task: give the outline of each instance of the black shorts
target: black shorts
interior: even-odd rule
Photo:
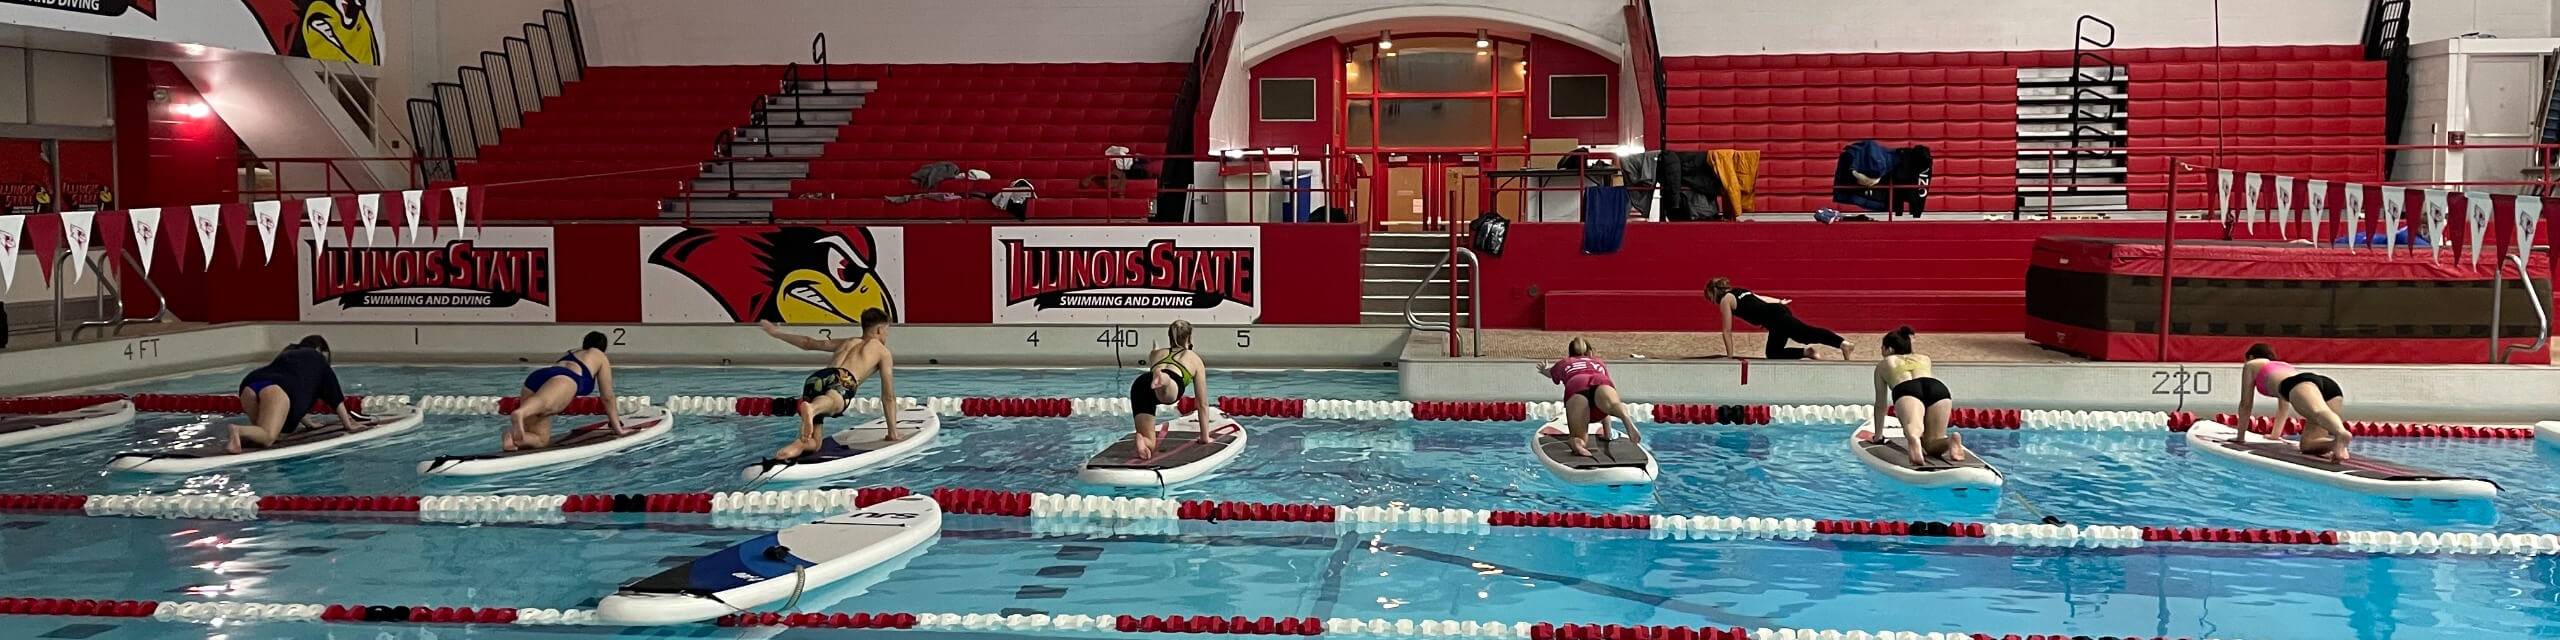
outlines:
[[[1133,415],[1155,416],[1160,405],[1153,387],[1157,371],[1151,369],[1140,374],[1133,379],[1129,392],[1129,401]]]
[[[2278,391],[2280,398],[2289,398],[2291,389],[2299,384],[2316,384],[2323,401],[2337,399],[2343,397],[2343,390],[2334,380],[2315,373],[2301,372],[2279,382]]]
[[[803,404],[830,394],[836,395],[840,398],[848,398],[853,384],[859,384],[850,371],[840,368],[827,368],[814,371],[804,379],[804,385],[800,398]],[[823,417],[834,417],[843,415],[843,408],[834,413]]]
[[[1932,377],[1920,377],[1904,381],[1893,386],[1890,390],[1891,397],[1897,401],[1904,397],[1916,398],[1925,406],[1952,399],[1951,393],[1942,382]]]

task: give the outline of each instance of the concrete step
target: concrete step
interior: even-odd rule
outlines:
[[[2067,123],[2023,123],[2019,125],[2019,137],[2023,139],[2060,138],[2069,138],[2074,127]],[[2095,122],[2086,122],[2090,129],[2081,132],[2084,141],[2098,137],[2119,138],[2125,137],[2130,134],[2120,126],[2113,123]]]
[[[2076,169],[2081,172],[2123,172],[2125,160],[2123,156],[2117,156],[2081,154],[2075,165],[2071,156],[2053,156],[2049,164],[2044,155],[2035,156],[2032,160],[2022,158],[2017,161],[2017,171],[2020,175],[2031,174],[2042,174],[2051,171],[2067,172]]]
[[[847,111],[860,108],[865,104],[867,97],[860,94],[813,94],[805,93],[796,95],[770,94],[765,97],[764,107],[769,110],[828,110]]]
[[[812,80],[802,80],[786,86],[786,88],[795,87],[802,92],[849,94],[858,94],[874,92],[878,90],[878,82],[874,80],[853,80],[832,79],[824,81]],[[803,69],[803,74],[816,75],[813,71]]]
[[[2069,103],[2072,91],[2067,87],[2055,86],[2053,87],[2020,87],[2018,101],[2022,103]],[[2122,103],[2128,100],[2126,92],[2119,89],[2101,89],[2092,94],[2084,94],[2082,103],[2095,102]]]
[[[2068,139],[2057,137],[2022,137],[2017,143],[2021,159],[2032,157],[2040,159],[2048,154],[2041,150],[2074,148]],[[2112,139],[2093,139],[2085,137],[2077,148],[2090,149],[2097,147],[2121,147]],[[2122,149],[2110,149],[2101,151],[2081,151],[2082,154],[2113,154],[2122,153]]]
[[[1449,241],[1446,233],[1383,233],[1374,233],[1369,236],[1371,248],[1436,249],[1445,250]]]
[[[724,162],[715,159],[707,164],[701,179],[725,179],[733,177],[741,179],[758,178],[791,179],[806,178],[810,168],[806,161],[770,161]]]
[[[698,190],[713,191],[790,192],[792,179],[782,178],[742,178],[734,180],[706,176],[695,179],[694,188]]]
[[[2046,105],[2047,109],[2042,109],[2035,113],[2027,113],[2023,107],[2018,119],[2021,123],[2055,124],[2072,122],[2073,118],[2067,104]],[[2121,122],[2129,119],[2129,114],[2122,109],[2109,105],[2093,105],[2084,103],[2081,110],[2083,114],[2078,120],[2092,123]]]
[[[2017,70],[2017,77],[2020,84],[2039,83],[2068,83],[2075,69],[2068,67],[2050,67],[2048,68],[2022,68]],[[2123,83],[2128,73],[2125,67],[2093,67],[2079,67],[2078,72],[2086,76],[2104,81],[2111,78],[2118,84]]]
[[[765,158],[788,158],[811,159],[823,156],[825,143],[788,142],[738,141],[729,145],[728,157]]]
[[[852,122],[854,110],[844,109],[810,107],[805,109],[792,109],[787,105],[779,107],[769,107],[762,109],[766,122],[781,125],[837,127]]]
[[[1416,279],[1403,279],[1387,278],[1367,279],[1362,280],[1362,295],[1393,295],[1400,296],[1414,294],[1418,287],[1423,297],[1445,297],[1450,293],[1450,283],[1444,278],[1426,282]]]
[[[729,216],[744,215],[771,216],[773,199],[766,198],[703,197],[669,199],[662,206],[662,211],[681,215],[689,211],[697,217],[708,215]]]
[[[1364,251],[1364,263],[1372,265],[1390,264],[1395,265],[1420,265],[1426,267],[1439,264],[1448,258],[1448,252],[1444,249],[1381,249],[1373,247]]]
[[[781,123],[756,126],[740,127],[735,130],[741,139],[758,140],[772,140],[778,142],[809,142],[824,143],[837,141],[838,125],[789,125],[787,115]],[[776,122],[769,119],[769,123]]]
[[[2064,184],[2060,185],[2037,185],[2021,184],[2016,188],[2021,196],[2030,196],[2051,191],[2062,192],[2064,198],[2097,195],[2109,195],[2120,197],[2126,192],[2125,187],[2120,185],[2108,185],[2088,186]]]
[[[2039,173],[2033,176],[2021,175],[2018,179],[2021,192],[2032,188],[2041,191],[2042,187],[2050,185],[2075,186],[2121,186],[2126,179],[2120,170],[2114,175],[2074,174],[2048,177]]]

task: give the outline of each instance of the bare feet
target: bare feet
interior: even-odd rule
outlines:
[[[1586,446],[1577,440],[1571,447],[1574,454],[1581,457],[1592,458],[1597,456]]]
[[[882,439],[883,441],[892,442],[902,439],[904,437],[894,428],[888,428]]]
[[[235,426],[227,435],[228,439],[225,451],[229,454],[238,454],[242,452],[242,446],[239,435]]]
[[[1904,445],[1908,457],[1914,466],[1926,465],[1926,454],[1920,443],[1916,437],[1905,436]]]
[[[1960,434],[1950,433],[1948,437],[1950,444],[1950,450],[1947,455],[1948,460],[1961,462],[1967,459],[1967,452],[1961,440]]]
[[[1840,349],[1842,356],[1842,360],[1854,360],[1854,345],[1850,343],[1844,342]]]
[[[1143,460],[1155,457],[1156,453],[1156,438],[1144,436],[1137,436],[1135,440],[1135,447],[1136,459]]]
[[[516,451],[520,449],[524,428],[522,416],[510,413],[510,426],[502,432],[502,451]]]

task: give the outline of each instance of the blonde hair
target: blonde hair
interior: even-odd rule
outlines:
[[[1710,280],[1706,287],[1706,292],[1711,301],[1719,302],[1731,289],[1730,278],[1722,277],[1715,277]]]
[[[1193,325],[1185,320],[1175,320],[1169,326],[1168,335],[1174,347],[1188,347],[1192,346]]]
[[[1581,337],[1573,337],[1568,344],[1568,355],[1577,357],[1584,356],[1588,356],[1593,353],[1596,349],[1592,343],[1586,339]]]

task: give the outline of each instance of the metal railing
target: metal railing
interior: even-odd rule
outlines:
[[[2070,73],[2070,97],[2066,122],[2070,127],[2067,147],[2079,148],[2085,131],[2100,141],[2117,137],[2093,125],[2083,123],[2084,119],[2111,121],[2115,116],[2110,97],[2087,86],[2092,83],[2107,84],[2116,82],[2115,61],[2097,51],[2112,47],[2117,30],[2112,23],[2092,15],[2082,15],[2075,21],[2072,66]],[[2094,99],[2096,105],[2109,105],[2109,112],[2105,117],[2083,111],[2083,96]],[[2106,71],[2107,78],[2096,78],[2082,71],[2091,63]],[[2083,154],[2073,153],[2070,158],[2071,172],[2077,175]],[[2093,25],[2105,27],[2104,40],[2094,37],[2089,28]],[[2049,193],[2048,200],[2054,195]]]
[[[2490,362],[2500,364],[2508,363],[2514,353],[2521,351],[2528,352],[2541,350],[2547,343],[2550,331],[2550,318],[2543,302],[2548,299],[2533,289],[2529,265],[2521,255],[2509,253],[2498,263],[2496,275],[2492,283],[2492,310],[2490,324]],[[2532,305],[2540,324],[2535,340],[2531,345],[2514,345],[2501,348],[2499,344],[2503,327],[2502,303],[2506,293],[2504,285],[2506,268],[2509,264],[2514,265],[2518,281],[2528,295],[2528,299],[2537,302]],[[2529,243],[2532,239],[2526,238],[2519,241]]]
[[[499,51],[482,51],[479,65],[458,67],[455,81],[431,83],[429,97],[407,100],[413,159],[431,162],[418,174],[426,181],[458,179],[455,159],[477,158],[479,147],[497,144],[504,130],[522,126],[524,113],[541,110],[543,98],[561,95],[567,85],[583,79],[587,64],[573,0],[563,0],[561,9],[543,9],[537,21],[522,24],[523,35],[503,37]]]
[[[1413,292],[1406,297],[1404,315],[1409,329],[1420,331],[1444,331],[1450,336],[1450,356],[1459,356],[1459,336],[1453,324],[1457,310],[1450,310],[1451,320],[1436,321],[1423,319],[1415,310],[1415,303],[1444,268],[1450,271],[1450,286],[1454,296],[1458,276],[1455,265],[1463,257],[1468,272],[1465,316],[1471,333],[1468,350],[1475,357],[1483,357],[1481,334],[1482,326],[1478,301],[1480,297],[1480,262],[1476,253],[1469,248],[1458,247],[1423,276]]]
[[[123,326],[136,320],[126,317],[127,306],[120,288],[106,265],[75,250],[64,249],[55,261],[58,273],[72,258],[84,261],[97,281],[99,293],[91,297],[94,319],[73,324],[67,322],[65,290],[68,284],[58,283],[53,288],[53,328],[57,342],[67,342],[78,337],[82,329],[99,328],[103,335],[120,335]],[[166,298],[155,282],[147,278],[138,278],[154,298],[156,311],[152,317],[138,320],[153,323],[164,322],[171,318]],[[131,252],[116,252],[116,256],[122,258],[128,268],[140,269]],[[111,314],[106,310],[111,298],[114,310]]]

